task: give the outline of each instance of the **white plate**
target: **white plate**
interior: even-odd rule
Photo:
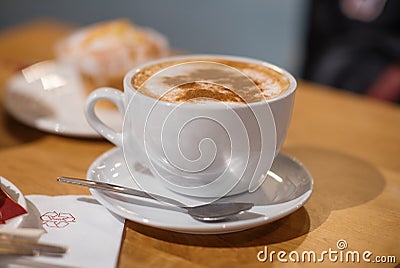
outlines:
[[[310,174],[302,164],[290,157],[280,153],[270,170],[280,176],[268,177],[260,188],[254,193],[247,193],[229,197],[227,201],[235,201],[254,202],[256,206],[228,221],[212,223],[205,223],[195,220],[188,215],[161,204],[156,201],[124,195],[104,192],[91,189],[92,195],[102,204],[112,212],[122,217],[142,224],[173,231],[186,233],[205,234],[227,233],[244,230],[274,221],[287,215],[300,208],[309,198],[313,189],[313,180]],[[92,163],[87,173],[87,178],[95,180],[117,184],[139,189],[137,185],[127,169],[122,151],[117,147],[102,155]],[[154,187],[154,193],[174,198],[177,194],[161,186],[145,166],[139,162],[134,163],[135,169],[132,173],[133,177],[140,176],[150,181]]]
[[[10,78],[6,85],[4,101],[4,105],[9,114],[18,120],[25,124],[43,131],[61,135],[70,136],[92,138],[97,138],[101,136],[94,130],[90,126],[87,122],[84,113],[84,103],[86,98],[80,77],[76,70],[70,66],[61,64],[54,61],[45,61],[33,65],[23,70],[19,73]],[[109,109],[95,109],[99,116],[106,124],[117,130],[121,129],[122,123],[122,119],[117,110]]]
[[[25,198],[20,190],[13,184],[9,181],[3,177],[0,176],[0,181],[2,189],[6,192],[20,205],[26,210],[27,210],[27,206]],[[27,214],[25,214],[13,218],[8,220],[7,220],[5,224],[0,224],[0,229],[3,228],[14,228],[18,227],[21,223],[23,219]]]

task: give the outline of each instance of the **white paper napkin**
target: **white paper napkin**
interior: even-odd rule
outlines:
[[[26,267],[25,265],[32,267],[103,267],[108,268],[116,266],[118,259],[124,224],[124,220],[113,215],[104,207],[97,202],[93,197],[84,195],[78,196],[73,195],[61,196],[27,195],[28,209],[29,216],[24,222],[22,227],[39,227],[44,228],[46,232],[38,241],[51,244],[56,244],[68,247],[68,251],[63,257],[49,257],[45,256],[29,257],[20,257],[12,261],[8,259],[5,267]]]

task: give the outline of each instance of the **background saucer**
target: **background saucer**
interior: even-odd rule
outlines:
[[[86,97],[80,77],[76,70],[70,66],[61,64],[54,61],[45,61],[30,66],[10,78],[7,83],[4,99],[4,106],[8,113],[21,122],[37,129],[55,134],[89,138],[97,138],[101,137],[87,122],[84,113],[84,105]],[[102,109],[100,108],[95,111],[103,121],[109,126],[117,130],[121,129],[122,121],[120,114],[116,109]]]

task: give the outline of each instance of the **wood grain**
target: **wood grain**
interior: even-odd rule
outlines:
[[[226,267],[281,266],[278,261],[262,263],[257,262],[257,253],[266,246],[271,250],[299,251],[310,250],[321,252],[330,248],[335,249],[338,239],[346,239],[350,250],[370,251],[377,255],[396,255],[398,264],[400,257],[400,108],[392,104],[385,103],[300,80],[292,123],[283,151],[296,157],[308,167],[315,179],[315,191],[307,204],[294,213],[276,222],[238,233],[219,235],[199,235],[181,234],[152,228],[134,222],[126,221],[118,267]],[[0,174],[12,181],[26,194],[62,195],[67,194],[90,194],[86,189],[56,183],[56,177],[62,175],[84,177],[88,167],[99,155],[113,147],[105,140],[75,139],[48,134],[28,127],[14,120],[0,106]],[[5,81],[15,70],[26,64],[53,57],[53,43],[71,30],[71,26],[43,21],[38,21],[0,32],[0,101],[3,96]],[[332,263],[326,260],[325,266],[354,266],[358,264]],[[285,266],[297,267],[305,264],[291,263]],[[378,266],[394,267],[393,263]]]

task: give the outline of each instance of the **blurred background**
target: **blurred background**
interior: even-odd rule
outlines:
[[[46,18],[54,19],[80,26],[121,17],[130,19],[136,24],[153,28],[167,36],[173,48],[194,53],[219,53],[252,57],[268,61],[285,68],[298,77],[384,100],[400,103],[400,39],[399,35],[400,1],[390,0],[270,0],[266,1],[258,0],[245,1],[237,0],[205,0],[201,1],[189,0],[119,0],[113,1],[105,0],[87,1],[71,0],[65,1],[43,0],[38,1],[24,0],[0,0],[0,30],[35,20]]]

